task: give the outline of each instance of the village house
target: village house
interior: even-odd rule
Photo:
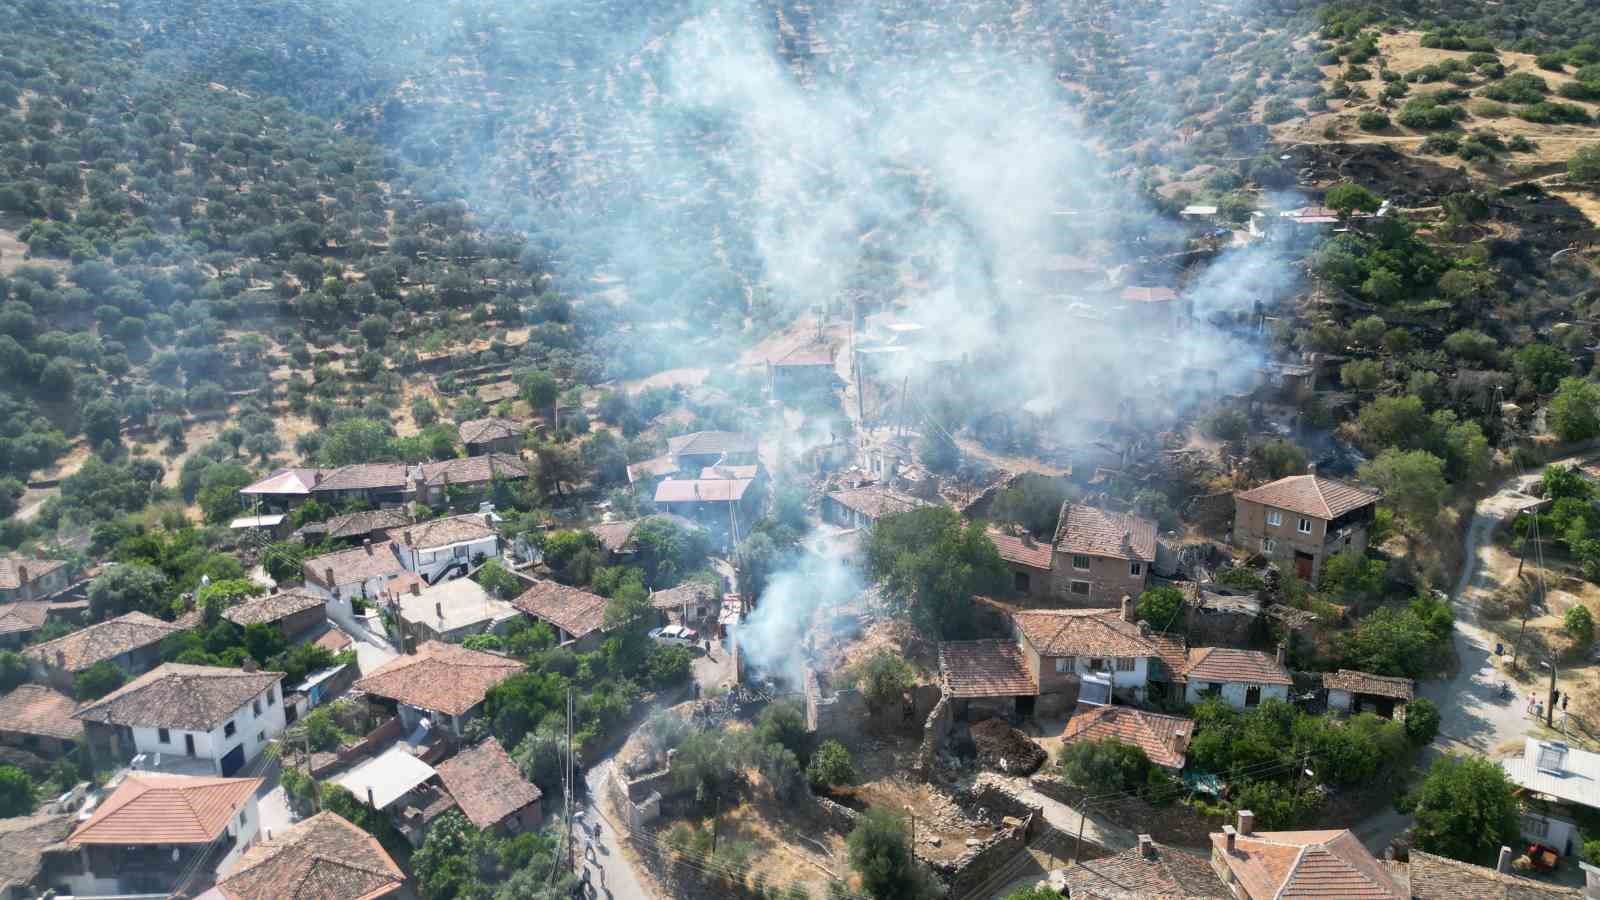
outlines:
[[[518,454],[528,429],[521,423],[503,418],[489,417],[462,422],[458,427],[458,436],[468,456],[473,457],[495,453]]]
[[[1040,685],[1017,643],[1012,640],[983,639],[960,641],[944,641],[939,644],[940,685],[943,695],[951,700],[953,718],[958,721],[976,721],[992,716],[1007,718],[1013,715],[1026,717],[1033,715],[1040,692]]]
[[[1355,714],[1371,712],[1384,717],[1404,721],[1407,704],[1413,699],[1414,683],[1410,678],[1382,676],[1357,671],[1341,669],[1335,672],[1329,672],[1322,675],[1323,688],[1327,691],[1327,704],[1329,709],[1342,713]]]
[[[318,474],[311,490],[312,496],[319,501],[335,508],[342,507],[353,501],[364,502],[373,507],[398,507],[411,499],[406,464],[398,462],[373,462],[348,465]]]
[[[925,501],[880,484],[869,484],[829,492],[823,496],[820,511],[824,521],[843,528],[870,529],[885,517],[913,510],[928,505]]]
[[[663,511],[710,525],[718,530],[743,529],[758,518],[762,492],[758,486],[758,466],[706,468],[698,478],[683,478],[669,477],[657,482],[652,501]]]
[[[331,781],[350,792],[357,800],[386,815],[414,847],[420,847],[425,838],[427,828],[437,817],[456,805],[438,783],[437,770],[412,753],[408,747],[397,743],[376,756],[363,760]]]
[[[304,542],[310,544],[326,541],[337,544],[359,543],[369,540],[380,543],[412,524],[413,518],[404,508],[388,508],[384,509],[357,511],[333,517],[323,522],[307,523],[294,533]]]
[[[1600,892],[1590,893],[1577,888],[1536,880],[1518,875],[1512,868],[1513,853],[1509,847],[1501,847],[1497,868],[1490,868],[1443,857],[1412,848],[1403,872],[1410,892],[1405,895],[1415,900],[1557,900],[1596,899]]]
[[[990,525],[985,531],[995,546],[1003,563],[1010,572],[1010,594],[1019,597],[1042,599],[1048,597],[1052,589],[1051,574],[1053,547],[1048,543],[1040,542],[1024,530],[1019,529],[1016,534]]]
[[[1348,829],[1269,832],[1255,832],[1253,812],[1240,809],[1236,826],[1224,826],[1222,833],[1211,833],[1212,869],[1238,900],[1278,900],[1287,896],[1312,900],[1408,900],[1409,895],[1384,864],[1380,863]]]
[[[132,612],[79,630],[57,639],[32,646],[23,651],[35,681],[46,682],[65,693],[74,694],[76,675],[102,662],[110,662],[130,676],[141,674],[159,661],[159,643],[168,636],[182,632],[184,628],[139,612]]]
[[[436,509],[483,498],[496,481],[522,480],[529,477],[528,465],[519,456],[505,453],[490,453],[484,455],[422,463],[407,470],[413,498],[417,502]]]
[[[170,893],[201,863],[219,872],[229,870],[256,840],[260,819],[256,796],[261,778],[218,778],[131,772],[68,837],[65,844],[78,852],[66,858],[76,863],[70,869],[53,867],[48,880],[77,896],[120,896]]]
[[[521,613],[511,603],[494,598],[480,585],[468,578],[458,578],[423,588],[418,584],[413,584],[413,589],[397,594],[390,603],[406,633],[404,644],[414,646],[429,640],[458,644],[468,636],[490,632],[502,632],[510,621],[521,617]]]
[[[369,542],[359,547],[335,552],[305,560],[301,567],[305,587],[326,598],[328,615],[345,628],[355,628],[353,599],[375,599],[381,596],[393,578],[409,573],[399,545],[392,541],[379,544]]]
[[[835,348],[826,344],[811,344],[796,347],[781,355],[767,361],[769,388],[773,396],[780,398],[789,398],[810,391],[830,388],[837,380],[835,369]]]
[[[1544,740],[1529,736],[1524,739],[1523,754],[1499,761],[1508,779],[1525,793],[1520,822],[1522,837],[1555,848],[1561,855],[1569,855],[1581,849],[1583,837],[1575,820],[1590,817],[1600,808],[1600,754],[1576,748],[1564,742]]]
[[[1053,594],[1077,606],[1110,606],[1123,596],[1138,597],[1148,586],[1152,566],[1156,557],[1156,527],[1154,523],[1130,514],[1114,513],[1068,501],[1062,505],[1053,546],[1052,568],[1054,572]]]
[[[561,645],[574,644],[577,650],[591,650],[598,644],[603,627],[606,598],[552,581],[544,580],[536,583],[512,601],[513,605],[523,613],[554,628]]]
[[[77,822],[74,814],[48,813],[0,818],[0,900],[35,900],[52,887],[48,872],[55,870],[70,870],[78,858],[63,843]]]
[[[1342,482],[1319,476],[1314,473],[1286,477],[1235,495],[1235,516],[1231,538],[1235,546],[1292,566],[1293,573],[1304,582],[1315,582],[1330,557],[1345,550],[1364,555],[1379,495]]]
[[[1186,666],[1179,675],[1186,684],[1184,700],[1192,706],[1214,696],[1236,709],[1251,709],[1268,699],[1287,700],[1294,681],[1284,664],[1285,650],[1281,644],[1276,656],[1259,651],[1215,647],[1193,648],[1188,650]]]
[[[1068,721],[1062,735],[1063,744],[1085,741],[1115,740],[1141,749],[1152,763],[1176,772],[1184,769],[1189,744],[1194,730],[1192,721],[1185,718],[1155,713],[1128,706],[1083,704],[1079,706]]]
[[[1148,333],[1153,332],[1168,333],[1173,330],[1183,315],[1184,305],[1176,291],[1168,287],[1129,286],[1121,290],[1120,299],[1123,316],[1129,323]]]
[[[272,625],[288,641],[293,642],[323,625],[326,620],[326,597],[316,591],[300,587],[260,597],[247,599],[223,611],[221,616],[241,628],[256,624]]]
[[[702,431],[668,438],[668,453],[680,471],[697,471],[707,467],[719,465],[738,466],[759,466],[758,441],[756,435],[737,432]]]
[[[228,528],[233,531],[246,533],[248,538],[269,542],[281,540],[291,534],[291,528],[287,514],[281,513],[273,513],[238,517],[230,520]]]
[[[658,611],[672,624],[684,625],[701,631],[714,628],[721,603],[721,597],[715,587],[700,581],[691,581],[674,588],[651,592],[650,601],[652,608]]]
[[[506,835],[514,835],[537,828],[542,822],[541,790],[527,780],[496,739],[489,737],[473,747],[465,749],[436,767],[440,780],[464,815],[480,830]]]
[[[398,893],[407,881],[403,872],[373,836],[333,812],[321,812],[276,833],[250,848],[227,875],[197,900],[281,900],[292,884],[317,900],[375,900]]]
[[[80,622],[87,608],[86,601],[63,603],[53,603],[37,601],[20,601],[0,604],[0,649],[19,649],[33,639],[35,634],[52,620],[76,624]]]
[[[1222,900],[1233,897],[1213,871],[1207,859],[1197,853],[1154,841],[1150,834],[1140,834],[1135,847],[1097,859],[1081,860],[1061,870],[1067,897],[1114,900],[1141,898],[1182,898],[1186,900]]]
[[[248,508],[268,512],[286,512],[302,504],[312,496],[314,490],[325,476],[334,470],[302,467],[280,469],[261,479],[239,490]]]
[[[144,768],[170,768],[230,776],[251,762],[286,726],[281,689],[283,673],[170,663],[164,664],[80,709],[73,716],[85,724],[85,739],[100,759],[122,762],[139,753],[151,757]]]
[[[389,661],[355,683],[354,687],[370,696],[390,701],[396,705],[396,712],[408,733],[424,719],[458,737],[466,725],[479,711],[489,689],[524,670],[523,664],[507,657],[429,640],[416,647],[415,652]]]
[[[1186,659],[1182,640],[1153,632],[1147,624],[1134,622],[1134,602],[1125,596],[1120,610],[1034,610],[1014,612],[1011,617],[1017,642],[1042,697],[1054,695],[1070,707],[1073,702],[1109,704],[1116,695],[1143,703],[1153,682],[1170,682]]]
[[[452,578],[464,575],[487,559],[499,556],[501,551],[501,537],[489,513],[471,513],[422,522],[405,528],[396,546],[402,564],[429,584],[434,584],[443,578]]]
[[[703,530],[699,524],[684,517],[665,514],[659,514],[641,518],[599,523],[588,527],[587,531],[594,536],[607,555],[608,564],[623,564],[632,559],[639,549],[634,536],[641,525],[653,521],[669,522],[683,529],[693,531]]]
[[[73,717],[79,706],[72,698],[45,685],[21,684],[0,698],[0,745],[22,749],[46,759],[58,759],[83,742],[84,727],[82,722]]]
[[[71,587],[76,568],[66,561],[34,558],[7,555],[0,558],[0,603],[11,603],[43,600]]]

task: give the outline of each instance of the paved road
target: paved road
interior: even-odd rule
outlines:
[[[596,843],[596,853],[580,863],[589,873],[591,885],[595,888],[592,896],[606,900],[655,900],[656,895],[644,886],[647,882],[638,877],[620,848],[620,838],[610,822],[595,806],[595,800],[603,793],[607,757],[590,766],[585,775],[587,790],[584,797],[583,818],[586,824],[598,827],[599,837]]]

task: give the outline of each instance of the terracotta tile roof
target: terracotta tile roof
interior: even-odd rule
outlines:
[[[986,533],[996,547],[1002,560],[1047,572],[1051,567],[1053,555],[1050,544],[1037,541],[1030,536],[1011,534],[995,527],[988,527]]]
[[[488,417],[462,422],[458,427],[458,436],[463,444],[489,443],[495,441],[520,438],[527,432],[526,426],[521,423],[503,418]]]
[[[183,628],[140,612],[132,612],[79,630],[54,640],[32,646],[23,651],[25,656],[51,667],[58,667],[74,673],[87,669],[99,662],[115,658],[119,655],[156,644],[169,635],[181,632]]]
[[[272,623],[311,609],[325,607],[326,601],[322,596],[306,588],[294,588],[282,592],[247,600],[225,610],[221,616],[242,627],[254,624]]]
[[[732,502],[740,500],[754,482],[750,479],[668,479],[658,482],[653,499],[657,503],[688,502]]]
[[[374,578],[385,578],[407,571],[399,557],[397,545],[392,541],[369,544],[316,557],[304,561],[302,568],[304,577],[307,581],[331,588],[340,585],[362,582]],[[328,573],[330,569],[332,573],[330,584]]]
[[[336,625],[330,624],[327,630],[313,642],[317,646],[322,647],[336,654],[350,648],[354,643],[351,637]]]
[[[130,726],[175,728],[193,731],[211,731],[283,678],[283,672],[247,672],[239,669],[172,663],[165,663],[80,709],[74,716],[80,720]]]
[[[467,818],[480,829],[491,829],[512,814],[541,799],[542,793],[538,787],[527,781],[496,739],[490,736],[474,747],[463,750],[437,767],[439,777]]]
[[[473,513],[435,519],[410,526],[402,534],[402,541],[409,546],[420,549],[426,549],[486,539],[498,535],[498,530],[486,520],[485,513]]]
[[[61,844],[70,832],[74,822],[74,815],[40,814],[22,817],[0,818],[0,896],[9,896],[11,891],[18,891],[21,896],[33,896],[30,892],[20,890],[35,882],[42,870],[46,851]]]
[[[737,432],[715,431],[702,431],[668,438],[668,454],[675,457],[686,454],[700,455],[717,453],[742,454],[752,454],[758,451],[758,439],[753,435]]]
[[[22,684],[0,698],[0,731],[43,736],[78,742],[83,739],[84,723],[72,717],[79,705],[73,699],[46,686],[33,684]]]
[[[1190,681],[1292,685],[1293,681],[1285,667],[1279,663],[1274,655],[1259,651],[1212,647],[1189,649],[1188,664],[1181,676]]]
[[[1306,474],[1286,477],[1235,495],[1239,499],[1323,520],[1331,520],[1351,511],[1378,502],[1379,495],[1352,485],[1319,476]]]
[[[1168,672],[1175,678],[1180,678],[1188,660],[1188,650],[1186,642],[1183,638],[1154,632],[1149,639],[1158,651],[1159,657]]]
[[[353,464],[337,468],[325,474],[321,481],[313,487],[313,492],[321,492],[347,490],[390,489],[401,489],[407,485],[407,466],[403,463],[380,462]]]
[[[0,604],[0,635],[24,633],[38,630],[46,623],[51,604],[43,602],[19,602],[7,604]]]
[[[602,523],[590,526],[587,530],[594,535],[604,549],[612,554],[622,552],[630,543],[633,532],[643,520],[638,518],[612,522]]]
[[[375,531],[402,528],[412,523],[412,517],[402,508],[358,511],[334,517],[319,525],[329,539],[342,539],[365,536]],[[316,530],[318,526],[306,526],[304,530]]]
[[[404,874],[373,836],[336,814],[325,811],[296,824],[245,852],[233,872],[215,886],[225,900],[275,900],[289,896],[299,900],[370,900],[399,891],[405,880]]]
[[[63,560],[51,560],[8,555],[0,557],[0,590],[14,590],[20,588],[22,581],[22,570],[26,569],[29,581],[35,580],[66,565]]]
[[[1019,696],[1034,696],[1040,692],[1020,649],[1014,642],[1002,640],[942,641],[939,648],[941,678],[947,691],[953,696],[960,698]]]
[[[780,368],[791,367],[832,367],[834,363],[834,350],[830,345],[800,345],[775,359],[769,360],[772,366]]]
[[[1156,303],[1169,302],[1177,299],[1178,295],[1173,289],[1165,287],[1125,287],[1121,293],[1121,300],[1125,302],[1142,303]]]
[[[1063,870],[1072,897],[1090,900],[1197,900],[1201,898],[1232,898],[1226,887],[1218,878],[1205,857],[1165,844],[1152,842],[1149,856],[1142,855],[1136,847],[1106,857],[1079,862]]]
[[[355,689],[424,709],[454,715],[462,715],[482,702],[489,689],[525,669],[521,662],[498,655],[427,640],[419,646],[415,654],[397,657],[355,683]]]
[[[124,780],[68,838],[68,844],[150,845],[155,844],[207,844],[218,837],[237,813],[247,805],[262,782],[260,778],[217,778],[130,772]]]
[[[637,481],[645,477],[661,477],[673,474],[679,470],[676,461],[670,454],[661,456],[631,464],[627,466],[627,472],[630,483]]]
[[[300,467],[281,469],[241,489],[238,493],[250,495],[308,495],[316,485],[318,478],[333,470]]]
[[[1068,502],[1063,504],[1054,541],[1055,548],[1063,553],[1152,562],[1156,551],[1156,524],[1130,514],[1113,513],[1093,507]]]
[[[1189,719],[1143,711],[1132,707],[1111,705],[1103,706],[1080,705],[1068,721],[1062,736],[1062,742],[1115,740],[1141,748],[1153,763],[1173,769],[1182,769],[1185,764],[1187,749],[1193,734],[1193,723]]]
[[[561,628],[575,639],[579,639],[603,627],[604,613],[607,602],[606,598],[581,590],[547,580],[538,582],[512,601],[516,608],[531,616]]]
[[[491,453],[480,456],[422,463],[420,468],[425,483],[429,485],[463,484],[468,485],[480,485],[489,483],[496,478],[509,479],[528,478],[529,472],[527,464],[517,456],[504,453]]]
[[[1415,900],[1535,900],[1556,900],[1584,897],[1584,891],[1578,888],[1545,883],[1511,873],[1500,873],[1493,869],[1463,862],[1411,849],[1408,868],[1411,897]]]
[[[1013,612],[1012,617],[1021,635],[1042,656],[1148,657],[1162,658],[1162,649],[1152,637],[1142,634],[1137,625],[1125,621],[1118,610],[1091,610],[1038,610]]]
[[[1387,871],[1348,829],[1292,832],[1260,832],[1236,837],[1236,850],[1227,853],[1225,835],[1213,832],[1211,839],[1214,853],[1224,860],[1249,897],[1306,900],[1406,900],[1406,896]]]
[[[690,606],[713,604],[718,600],[718,590],[703,582],[690,582],[674,588],[654,592],[649,599],[653,608],[664,610],[679,610],[686,604]]]
[[[867,485],[860,487],[843,489],[829,492],[826,497],[840,505],[876,521],[886,516],[906,512],[928,505],[925,501],[881,485]]]
[[[1336,672],[1323,673],[1322,679],[1324,688],[1343,690],[1354,693],[1380,696],[1409,701],[1413,698],[1414,682],[1409,678],[1381,676],[1352,670],[1341,669]]]

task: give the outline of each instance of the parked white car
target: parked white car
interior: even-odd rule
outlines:
[[[694,629],[681,625],[669,625],[649,631],[649,636],[656,640],[664,642],[691,645],[695,644],[700,638]]]

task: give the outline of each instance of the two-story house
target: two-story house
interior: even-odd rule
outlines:
[[[300,587],[245,600],[223,611],[222,617],[242,628],[255,624],[273,625],[287,640],[292,641],[323,625],[326,620],[326,596],[308,588]]]
[[[1269,698],[1287,701],[1293,682],[1285,665],[1285,648],[1281,644],[1276,656],[1259,651],[1215,647],[1193,648],[1188,650],[1187,665],[1180,674],[1186,684],[1185,702],[1196,705],[1209,697],[1217,697],[1236,709],[1253,708]]]
[[[259,509],[265,512],[285,512],[304,503],[313,496],[313,490],[332,469],[297,467],[281,469],[239,490],[247,508]]]
[[[1183,641],[1151,631],[1146,624],[1135,622],[1132,598],[1125,598],[1120,608],[1104,610],[1029,610],[1012,613],[1011,618],[1016,639],[1029,671],[1039,687],[1041,713],[1048,707],[1069,707],[1074,703],[1109,703],[1115,695],[1143,702],[1152,682],[1170,682],[1186,660]]]
[[[7,555],[0,558],[0,603],[9,603],[41,600],[64,590],[71,585],[75,567],[65,561]]]
[[[1328,558],[1342,551],[1365,553],[1379,495],[1347,483],[1311,474],[1289,476],[1235,495],[1235,516],[1231,538],[1235,546],[1292,566],[1293,573],[1303,581],[1315,582]]]
[[[1053,545],[1052,568],[1053,594],[1075,606],[1104,607],[1115,605],[1122,596],[1139,596],[1148,586],[1152,566],[1156,557],[1156,527],[1154,523],[1131,514],[1115,513],[1068,501],[1062,505]]]
[[[100,759],[122,762],[137,754],[146,754],[148,767],[206,771],[227,777],[251,762],[286,726],[280,685],[284,673],[166,663],[78,710],[73,716],[84,723],[86,742]],[[158,767],[153,757],[158,754],[163,758]]]
[[[166,637],[182,632],[184,628],[140,612],[131,612],[76,631],[59,638],[29,647],[22,652],[28,663],[34,680],[48,683],[64,693],[73,694],[77,675],[101,662],[110,662],[130,676],[145,672],[160,660],[159,645]]]
[[[479,712],[488,691],[497,684],[525,670],[521,662],[507,657],[429,640],[417,647],[414,653],[396,657],[355,683],[354,689],[395,704],[397,714],[406,730],[414,729],[423,718],[459,737],[467,722]]]
[[[1375,858],[1352,832],[1346,829],[1258,832],[1254,828],[1254,814],[1248,810],[1239,810],[1237,827],[1230,825],[1210,835],[1213,870],[1237,900],[1276,900],[1289,897],[1323,900],[1409,900],[1411,892],[1400,885],[1389,868]]]
[[[347,629],[357,628],[353,621],[353,599],[376,599],[383,595],[392,579],[407,574],[409,570],[398,543],[388,541],[381,543],[368,542],[359,547],[335,552],[305,560],[302,566],[305,587],[326,599],[328,616]]]
[[[409,468],[408,476],[412,499],[427,506],[438,508],[482,497],[487,493],[495,481],[511,481],[529,478],[529,466],[516,454],[491,452],[483,455],[426,462]]]
[[[321,502],[337,508],[353,500],[365,502],[374,507],[396,507],[411,499],[407,465],[399,462],[375,462],[348,465],[317,474],[310,495]]]
[[[321,812],[289,827],[269,834],[266,840],[249,849],[230,872],[198,900],[281,900],[290,886],[301,886],[295,893],[323,900],[375,900],[398,893],[405,885],[406,875],[373,836],[333,812]]]
[[[499,556],[501,551],[501,536],[488,513],[472,513],[441,518],[415,524],[402,531],[400,540],[396,545],[400,562],[430,585],[443,579],[463,575],[487,559]]]
[[[521,448],[527,429],[522,423],[502,418],[490,417],[461,422],[458,428],[458,436],[470,458],[493,453],[505,453],[516,454]]]

